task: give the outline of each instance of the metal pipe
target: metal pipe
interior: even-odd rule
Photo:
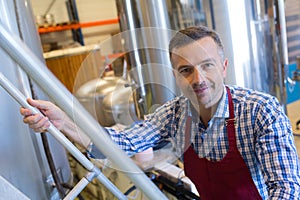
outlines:
[[[59,107],[63,109],[70,118],[77,119],[77,124],[94,143],[97,148],[106,156],[114,162],[116,166],[124,172],[135,184],[138,187],[145,193],[145,195],[151,199],[167,199],[165,196],[132,160],[122,151],[119,148],[111,139],[102,127],[98,123],[60,82],[45,66],[45,64],[41,62],[19,38],[6,31],[5,27],[0,22],[0,45],[12,59],[14,59],[26,73],[34,79],[37,83],[56,103]]]
[[[76,185],[68,194],[64,199],[64,200],[75,199],[79,194],[78,190],[79,191],[82,191],[93,179],[95,177],[95,173],[93,172],[89,172],[86,176],[81,179]]]
[[[95,177],[97,177],[99,181],[109,189],[114,195],[120,199],[128,199],[104,176],[100,174],[102,174],[100,170],[94,166],[94,164],[89,161],[68,139],[51,123],[50,122],[50,127],[46,130],[50,133],[76,158],[86,169],[93,173]],[[31,106],[27,103],[26,98],[20,91],[15,88],[11,82],[7,79],[5,77],[1,72],[0,74],[0,84],[18,103],[25,108],[26,108],[30,109],[33,113],[34,114],[41,114],[41,112],[37,109]],[[81,190],[74,193],[80,194]]]
[[[287,36],[286,28],[285,11],[284,0],[279,0],[277,1],[278,5],[278,15],[279,19],[280,35],[281,46],[282,58],[283,65],[285,66],[289,64],[288,57],[288,53]]]
[[[287,35],[286,28],[285,11],[284,0],[279,0],[274,2],[277,3],[278,18],[280,33],[279,32],[280,38],[280,44],[279,46],[280,50],[279,50],[281,58],[281,64],[278,71],[279,71],[279,80],[280,94],[281,99],[280,103],[281,103],[285,112],[287,112],[286,91],[285,85],[287,80],[287,67],[289,63],[288,58],[288,54]]]
[[[68,194],[63,200],[72,200],[76,198],[79,194],[78,191],[82,191],[89,183],[89,182],[84,176],[79,182]]]

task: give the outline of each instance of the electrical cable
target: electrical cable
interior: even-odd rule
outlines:
[[[47,8],[45,12],[44,16],[46,16],[52,7],[56,0],[52,0],[52,2],[50,4]]]
[[[300,130],[300,121],[299,119],[296,123],[296,130]],[[300,134],[297,133],[293,133],[294,136],[300,137]]]
[[[127,190],[124,194],[126,196],[127,196],[133,191],[137,188],[136,187],[134,184],[132,187]]]
[[[296,129],[299,130],[300,130],[300,121],[299,119],[296,123]]]
[[[56,188],[61,199],[63,199],[66,195],[60,179],[57,173],[53,158],[50,148],[48,140],[46,133],[41,133],[41,137],[44,150],[46,157],[54,182]],[[32,82],[30,78],[28,78],[31,90],[31,94],[36,100],[37,98],[37,97],[33,88]]]
[[[177,182],[174,182],[165,177],[160,175],[156,175],[152,173],[150,174],[148,174],[148,175],[153,182],[161,189],[166,191],[181,200],[200,200],[200,197],[185,188],[182,180],[179,179]]]
[[[63,187],[68,189],[71,190],[74,188],[73,186],[67,183],[62,183],[62,185]],[[78,194],[77,198],[80,200],[84,200],[84,199],[81,194]]]
[[[44,149],[50,170],[54,180],[55,186],[56,187],[60,197],[61,197],[62,200],[65,196],[64,187],[63,189],[62,184],[58,176],[54,162],[50,149],[47,136],[46,133],[41,133],[41,136]]]

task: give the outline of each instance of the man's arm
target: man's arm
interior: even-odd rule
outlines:
[[[58,107],[52,103],[48,101],[36,100],[29,98],[27,100],[30,105],[40,110],[44,115],[38,114],[32,114],[31,110],[24,108],[20,108],[20,112],[24,117],[23,121],[31,128],[36,132],[46,132],[50,125],[50,122],[67,137],[72,141],[78,144],[82,147],[86,149],[90,143],[90,140],[76,124]]]
[[[177,105],[179,107],[178,99],[166,103],[160,107],[156,109],[154,113],[146,115],[144,120],[136,122],[129,127],[123,130],[118,130],[111,128],[105,128],[114,142],[118,144],[119,147],[129,155],[132,155],[146,150],[151,147],[155,147],[157,145],[163,140],[165,140],[171,137],[171,133],[175,134],[177,126],[174,126],[175,120],[175,115],[181,113],[173,106]],[[100,152],[94,147],[91,149],[95,152]]]
[[[260,135],[258,139],[257,152],[262,168],[264,178],[268,188],[269,198],[272,199],[296,199],[300,198],[300,171],[299,161],[289,120],[282,110],[280,104],[276,101],[271,100],[266,103],[258,114],[257,127],[260,131]]]

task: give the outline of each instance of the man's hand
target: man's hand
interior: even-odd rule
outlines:
[[[28,97],[27,101],[30,105],[38,109],[43,114],[33,114],[30,109],[20,108],[20,112],[24,117],[23,121],[31,128],[36,132],[44,132],[48,129],[50,125],[49,121],[59,130],[72,141],[75,142],[85,148],[89,145],[91,141],[75,123],[58,107],[54,104],[48,101],[38,100],[34,100]]]
[[[63,130],[65,122],[67,118],[66,114],[59,108],[55,105],[49,101],[35,100],[28,98],[27,101],[31,106],[35,107],[43,113],[45,115],[37,114],[33,114],[31,110],[24,108],[20,108],[20,112],[24,117],[23,121],[31,128],[36,132],[44,132],[48,129],[50,125],[49,121],[59,130]]]

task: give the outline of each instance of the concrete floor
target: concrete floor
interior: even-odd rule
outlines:
[[[298,151],[299,159],[300,157],[300,137],[298,136],[299,137],[295,137],[295,141],[297,150]]]
[[[300,158],[300,130],[297,130],[296,127],[296,123],[299,119],[300,121],[300,100],[297,101],[287,105],[287,114],[291,122],[293,129],[293,131],[294,133],[299,135],[299,136],[295,136],[295,140],[296,146],[298,153],[298,154]]]

